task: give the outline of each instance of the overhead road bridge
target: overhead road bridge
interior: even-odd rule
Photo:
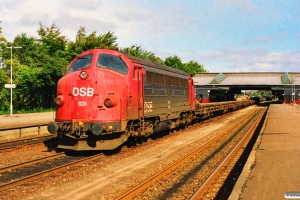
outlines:
[[[234,72],[228,73],[196,73],[193,78],[196,91],[196,97],[199,101],[204,102],[217,102],[222,101],[235,100],[235,96],[245,90],[271,90],[274,97],[278,100],[285,103],[289,103],[291,102],[298,103],[299,94],[300,76],[300,72]]]

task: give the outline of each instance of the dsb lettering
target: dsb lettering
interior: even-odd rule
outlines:
[[[77,95],[82,96],[93,96],[94,92],[94,88],[87,87],[89,88],[81,87],[82,88],[73,87],[72,92],[73,96],[79,96]]]

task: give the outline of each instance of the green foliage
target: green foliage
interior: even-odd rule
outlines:
[[[40,30],[39,28],[38,33],[40,37],[40,39],[39,39],[42,45],[48,52],[51,56],[54,56],[57,51],[64,51],[66,47],[67,41],[66,36],[62,36],[61,33],[60,29],[54,24],[53,23],[51,27],[43,27],[41,23],[40,26]]]
[[[144,50],[140,47],[142,46],[135,45],[133,45],[127,48],[122,48],[120,51],[128,54],[134,56],[141,58],[150,60],[158,63],[163,64],[163,62],[160,58],[155,56],[155,54],[149,51]]]
[[[251,97],[260,97],[258,98],[265,97],[271,97],[273,95],[272,92],[273,91],[265,90],[261,90],[257,91],[253,91],[247,92],[248,91],[244,92]]]
[[[186,72],[192,76],[194,76],[196,72],[207,72],[202,65],[195,61],[190,61],[186,63],[182,63],[181,59],[177,56],[173,56],[167,57],[164,61],[158,57],[153,53],[142,49],[141,46],[136,45],[132,45],[132,46],[126,48],[122,48],[120,51],[137,57],[150,60],[164,65],[182,70]]]
[[[171,56],[166,58],[164,62],[165,65],[175,68],[182,70],[184,70],[184,65],[179,57],[175,55],[176,56]]]
[[[36,106],[42,106],[40,105],[41,97],[40,90],[42,89],[41,84],[42,81],[38,79],[39,73],[40,75],[41,68],[30,68],[30,67],[26,65],[22,65],[17,67],[17,69],[15,73],[19,74],[15,80],[15,82],[17,86],[13,93],[14,95],[14,107],[18,108],[19,109],[32,109]]]
[[[98,46],[96,48],[114,49],[116,49],[118,45],[117,44],[116,42],[117,38],[118,37],[114,36],[114,32],[110,32],[109,30],[109,32],[98,36]]]
[[[0,69],[1,71],[4,66],[4,61],[3,54],[7,41],[4,37],[2,32],[2,28],[0,25]],[[3,78],[3,77],[0,73],[0,84],[1,82],[1,78]],[[0,88],[0,93],[1,91],[1,86]],[[0,24],[1,26],[1,22],[0,20]]]
[[[118,49],[117,38],[112,31],[97,35],[96,31],[88,35],[84,27],[80,27],[75,38],[75,42],[67,40],[61,33],[60,29],[54,23],[49,27],[44,27],[41,23],[37,38],[28,36],[24,32],[16,36],[13,42],[9,42],[2,36],[2,29],[0,26],[0,64],[0,80],[0,114],[8,114],[10,107],[10,89],[4,88],[4,84],[10,83],[10,68],[12,60],[13,76],[13,84],[17,85],[13,92],[13,109],[14,113],[39,112],[53,110],[53,101],[56,95],[56,85],[58,81],[64,74],[65,70],[68,65],[76,56],[84,51],[97,48]],[[121,49],[121,51],[137,57],[146,59],[183,70],[193,76],[196,72],[206,72],[203,66],[194,61],[183,64],[178,56],[169,57],[164,61],[151,52],[144,50],[139,45],[133,45],[129,47]],[[23,49],[12,49],[12,56],[10,50],[5,47],[19,46]]]
[[[206,72],[208,71],[204,69],[204,66],[195,61],[190,61],[184,64],[184,71],[185,71],[192,76],[194,76],[196,72]]]
[[[64,58],[64,55],[69,55],[66,53],[66,47],[67,41],[64,36],[61,36],[59,29],[58,29],[54,23],[50,28],[44,28],[42,25],[38,31],[40,38],[29,37],[23,33],[15,38],[13,43],[8,43],[7,46],[21,46],[23,49],[13,49],[12,53],[13,83],[18,86],[13,91],[13,107],[14,112],[29,110],[35,110],[36,108],[45,109],[49,109],[53,108],[53,100],[56,94],[56,86],[57,82],[63,75],[67,65],[70,62]],[[10,51],[3,51],[2,58],[5,60],[4,75],[0,76],[1,80],[6,80],[4,82],[9,83],[10,79]],[[0,101],[2,106],[0,112],[5,112],[9,110],[10,98],[7,94],[11,90],[0,87],[3,90],[0,90],[1,94]]]
[[[7,41],[4,37],[2,31],[2,27],[0,26],[0,53],[3,52],[3,49],[6,47],[4,47],[7,42]],[[1,57],[2,59],[1,53],[0,55],[0,63],[1,61]],[[1,25],[2,20],[1,22],[0,20],[0,25]]]
[[[68,46],[70,55],[72,55],[73,58],[79,54],[85,51],[92,49],[99,48],[112,49],[116,49],[118,45],[117,45],[116,41],[118,37],[114,36],[114,32],[108,32],[104,34],[100,34],[98,37],[96,32],[94,32],[89,35],[88,36],[84,27],[80,27],[80,28],[77,33],[76,37],[75,42],[69,42]]]
[[[47,50],[45,49],[37,39],[33,37],[28,37],[25,33],[21,33],[23,34],[17,36],[14,40],[14,43],[10,45],[13,46],[20,46],[23,48],[20,50],[13,50],[13,55],[18,58],[19,62],[25,65],[33,67],[38,67],[38,66],[43,59],[44,61],[44,55],[48,54]]]
[[[5,71],[1,69],[0,74],[0,105],[0,113],[3,112],[7,111],[8,112],[10,104],[9,98],[10,100],[10,94],[8,89],[4,88],[4,84],[9,83],[9,81],[8,77],[5,72]]]

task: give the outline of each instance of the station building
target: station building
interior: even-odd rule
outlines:
[[[193,78],[195,87],[196,99],[203,103],[208,102],[234,101],[237,94],[241,94],[246,90],[267,90],[272,91],[272,94],[275,100],[277,100],[283,103],[294,103],[298,104],[299,100],[299,96],[300,74],[299,72],[240,72],[237,73],[233,72],[228,73],[196,73]]]

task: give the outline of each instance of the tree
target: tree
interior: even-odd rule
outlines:
[[[4,84],[7,83],[8,75],[7,77],[5,70],[4,72],[5,66],[5,60],[4,56],[5,52],[5,47],[7,43],[7,41],[4,37],[2,31],[2,27],[0,26],[0,94],[3,88],[4,88]],[[1,100],[1,95],[0,98],[0,103],[2,103]],[[1,24],[2,21],[0,21],[0,25]]]
[[[33,68],[26,65],[19,65],[16,71],[17,75],[15,81],[15,82],[17,86],[15,90],[14,88],[14,107],[18,109],[19,110],[34,110],[34,109],[43,107],[43,93],[42,95],[43,89],[43,80],[39,79],[39,75],[41,70],[43,69],[39,68]]]
[[[51,25],[51,27],[43,27],[41,23],[40,25],[40,29],[38,31],[38,35],[39,33],[41,43],[48,51],[51,56],[52,56],[59,51],[65,51],[66,46],[68,41],[66,38],[66,36],[62,36],[61,33],[60,29],[54,24]]]
[[[203,65],[202,65],[197,62],[192,60],[193,61],[190,61],[186,63],[184,63],[184,71],[185,71],[192,76],[194,76],[196,72],[206,72],[208,71],[204,69]]]
[[[10,59],[6,59],[9,58],[10,58],[10,50],[9,52],[6,48],[7,44],[7,41],[5,37],[3,36],[2,27],[0,26],[0,106],[0,111],[1,113],[10,111],[9,110],[10,104],[9,98],[10,100],[10,90],[4,87],[5,83],[9,83],[10,77],[9,73],[10,67],[9,69],[10,63]],[[1,24],[2,21],[0,21],[0,25]]]
[[[147,51],[142,49],[141,46],[136,45],[132,45],[132,46],[125,48],[123,48],[119,51],[141,58],[146,59],[163,64],[170,67],[176,68],[182,70],[186,72],[192,76],[194,76],[196,72],[207,72],[203,67],[203,65],[200,65],[198,62],[194,61],[190,61],[184,64],[182,63],[181,59],[177,56],[171,56],[167,58],[166,58],[164,62],[160,58],[155,56],[154,53]]]
[[[178,56],[174,55],[176,56],[171,56],[166,58],[164,62],[164,64],[170,67],[176,68],[182,70],[184,70],[184,66],[181,60]]]
[[[49,53],[48,52],[37,38],[27,36],[25,33],[20,34],[22,35],[17,35],[14,40],[13,45],[16,46],[20,46],[23,48],[22,49],[18,51],[14,51],[14,53],[18,58],[20,62],[22,65],[26,65],[32,67],[39,67],[40,63],[40,62],[44,60],[44,55]]]
[[[35,110],[41,108],[46,109],[53,108],[53,100],[56,94],[56,85],[58,81],[63,75],[66,68],[69,62],[64,57],[66,48],[59,45],[64,37],[60,36],[54,25],[52,27],[48,28],[43,27],[39,30],[41,34],[39,38],[29,37],[24,33],[23,33],[15,38],[13,43],[8,43],[9,46],[21,46],[23,49],[13,51],[13,81],[17,86],[13,93],[13,102],[15,110]],[[7,58],[11,56],[7,53],[3,54],[5,57],[6,67],[10,65]],[[7,96],[6,92],[1,93],[1,97]],[[4,69],[8,73],[9,71],[8,67]],[[4,102],[4,106],[8,103]],[[54,31],[54,36],[51,36]]]
[[[4,37],[2,31],[2,27],[0,26],[0,62],[1,64],[3,60],[2,59],[2,53],[4,49],[7,42],[7,41]],[[0,20],[0,25],[1,25],[2,20],[1,22]]]
[[[144,50],[140,47],[142,46],[135,45],[133,45],[131,46],[126,48],[122,48],[120,51],[128,54],[134,56],[141,58],[146,59],[163,64],[163,60],[156,56],[155,55],[155,54],[149,51]]]
[[[2,27],[0,26],[0,64],[2,61],[2,53],[7,42],[6,38],[4,38],[2,30]],[[2,21],[0,21],[0,25],[1,25]]]
[[[13,79],[13,83],[17,85],[13,93],[13,99],[14,111],[32,111],[38,108],[46,109],[53,108],[53,100],[56,94],[56,85],[58,81],[64,74],[66,68],[72,59],[84,51],[97,48],[114,49],[118,47],[117,38],[112,31],[98,35],[96,31],[88,35],[84,27],[80,27],[75,38],[75,42],[69,41],[61,33],[60,28],[53,23],[50,27],[44,27],[41,23],[38,32],[38,37],[30,37],[23,33],[17,35],[12,43],[7,42],[2,33],[2,29],[0,25],[0,63],[5,63],[1,66],[0,75],[0,113],[9,112],[10,98],[10,89],[4,88],[4,84],[10,82],[10,52],[7,46],[22,46],[21,50],[12,50]],[[193,76],[197,72],[206,72],[203,66],[194,61],[183,64],[181,60],[178,56],[170,56],[164,61],[151,52],[143,49],[137,45],[133,45],[129,47],[121,49],[121,51],[140,58],[146,59],[179,69],[183,70]]]
[[[6,112],[8,112],[10,107],[10,101],[9,103],[10,96],[9,89],[5,88],[4,89],[4,84],[9,83],[9,78],[5,72],[1,68],[0,73],[0,106],[0,111],[1,113]]]
[[[71,56],[70,61],[79,54],[85,50],[83,49],[87,49],[85,45],[86,41],[87,34],[85,29],[84,27],[80,27],[80,28],[77,32],[75,40],[75,42],[72,41],[68,43],[68,47],[69,55]]]
[[[85,29],[85,27],[80,27],[80,28],[77,33],[75,40],[75,42],[68,42],[69,54],[74,56],[73,57],[73,58],[79,54],[85,51],[92,49],[99,48],[111,49],[115,49],[119,46],[116,42],[117,38],[118,37],[114,36],[114,32],[110,32],[110,31],[104,34],[100,34],[98,37],[96,31],[88,35]]]
[[[114,36],[114,32],[110,32],[110,31],[104,34],[99,35],[98,38],[98,43],[99,45],[95,48],[115,49],[119,46],[118,45],[116,42],[117,38],[118,37]]]

